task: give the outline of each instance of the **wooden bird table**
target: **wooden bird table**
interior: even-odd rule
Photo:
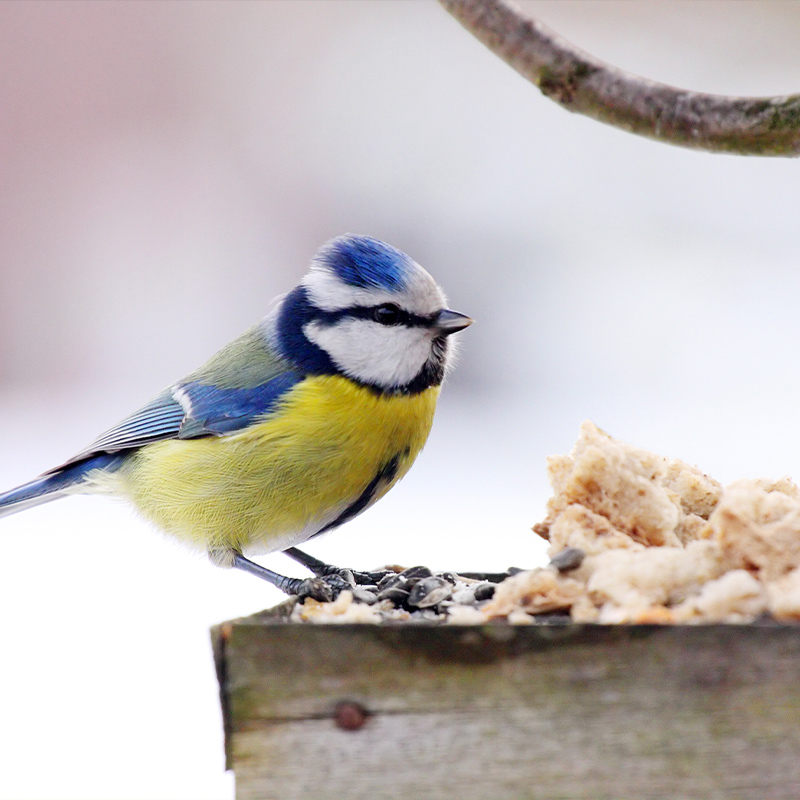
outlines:
[[[628,626],[564,625],[297,625],[282,619],[280,609],[221,624],[212,631],[225,724],[228,767],[235,772],[237,798],[293,800],[467,799],[706,800],[771,800],[800,797],[800,627],[788,625]]]

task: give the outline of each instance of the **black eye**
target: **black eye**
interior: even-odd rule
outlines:
[[[377,322],[383,325],[394,325],[400,323],[402,313],[400,308],[396,304],[386,303],[374,308],[372,314],[372,318]]]

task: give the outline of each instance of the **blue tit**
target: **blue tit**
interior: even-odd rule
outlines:
[[[28,483],[0,495],[0,517],[70,494],[105,493],[126,498],[143,518],[182,541],[205,551],[215,565],[239,568],[263,578],[289,594],[307,590],[307,582],[283,576],[249,560],[250,555],[284,551],[320,575],[332,569],[294,546],[343,524],[371,506],[405,475],[428,438],[441,385],[452,356],[452,334],[471,324],[471,318],[447,308],[445,296],[429,274],[402,251],[370,237],[347,234],[329,241],[316,253],[302,282],[280,299],[267,316],[217,353],[206,363],[103,434],[72,458]]]

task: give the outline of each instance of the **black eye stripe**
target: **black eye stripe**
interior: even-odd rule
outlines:
[[[427,316],[417,315],[396,306],[396,313],[394,321],[389,324],[402,325],[408,327],[431,327],[434,323],[435,315]],[[367,307],[357,307],[347,310],[344,315],[355,318],[367,319],[377,321],[376,314],[380,310],[391,304],[383,304],[379,306]]]
[[[404,323],[409,314],[394,303],[386,303],[377,306],[372,309],[372,319],[380,324],[387,326],[392,326]]]
[[[376,322],[376,312],[390,304],[382,304],[375,306],[357,306],[336,311],[323,311],[315,308],[314,319],[327,325],[333,325],[346,318],[355,319],[363,319]],[[383,323],[381,324],[401,325],[407,327],[431,327],[435,324],[436,314],[426,316],[414,314],[404,309],[397,307],[397,319],[391,323]]]

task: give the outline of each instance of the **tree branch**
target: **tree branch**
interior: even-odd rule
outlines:
[[[758,98],[734,97],[693,92],[651,81],[615,68],[578,49],[507,0],[438,0],[471,33],[524,77],[538,86],[542,93],[565,108],[633,133],[679,146],[744,155],[779,156],[800,156],[800,95]]]

